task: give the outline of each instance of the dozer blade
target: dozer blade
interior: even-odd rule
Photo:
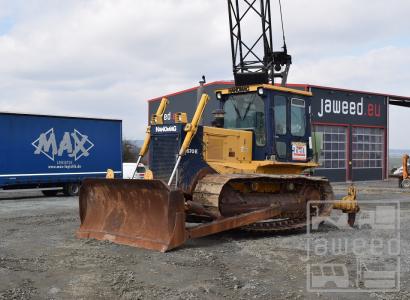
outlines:
[[[88,179],[83,182],[80,193],[79,201],[81,225],[77,233],[78,238],[92,238],[100,240],[107,240],[117,243],[164,252],[183,244],[186,240],[184,198],[181,191],[173,191],[163,182],[159,180],[127,180],[105,179]]]

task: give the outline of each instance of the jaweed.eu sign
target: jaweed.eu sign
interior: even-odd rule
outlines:
[[[340,91],[336,91],[324,89],[312,88],[313,97],[312,104],[312,120],[318,122],[326,122],[359,125],[369,125],[386,126],[387,112],[386,97],[377,95],[370,95],[359,93]]]

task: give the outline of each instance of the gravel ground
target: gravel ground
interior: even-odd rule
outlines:
[[[0,299],[222,299],[410,299],[409,260],[410,206],[405,203],[410,195],[399,191],[382,193],[377,183],[378,192],[372,193],[370,188],[360,195],[360,200],[390,199],[401,201],[401,280],[400,291],[387,293],[376,292],[346,293],[308,292],[306,280],[306,249],[307,237],[304,232],[275,235],[256,235],[239,231],[232,231],[188,242],[184,247],[164,254],[100,241],[75,239],[75,232],[79,225],[78,210],[78,199],[74,197],[59,197],[45,198],[38,192],[24,192],[0,193]],[[340,230],[326,223],[319,231],[313,234],[314,241],[336,237],[365,238],[372,234],[370,229]],[[342,263],[352,267],[356,260],[349,250],[348,255],[326,257],[325,262]],[[323,257],[311,256],[309,262],[316,263],[323,262]],[[383,255],[375,259],[379,264],[388,260]],[[362,211],[371,206],[364,203]]]

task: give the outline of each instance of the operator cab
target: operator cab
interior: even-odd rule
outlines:
[[[275,160],[285,162],[306,162],[312,159],[311,141],[310,106],[310,99],[311,93],[287,88],[264,84],[265,85],[254,85],[242,87],[235,87],[230,89],[220,90],[216,92],[217,99],[220,101],[220,108],[223,114],[219,113],[220,119],[223,115],[223,122],[217,122],[225,128],[247,130],[253,132],[253,160]]]

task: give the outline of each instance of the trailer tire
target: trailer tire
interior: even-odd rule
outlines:
[[[80,184],[76,183],[69,183],[64,186],[63,191],[64,195],[69,196],[79,196]]]
[[[42,190],[43,195],[47,197],[51,197],[56,196],[59,191],[57,190]]]

